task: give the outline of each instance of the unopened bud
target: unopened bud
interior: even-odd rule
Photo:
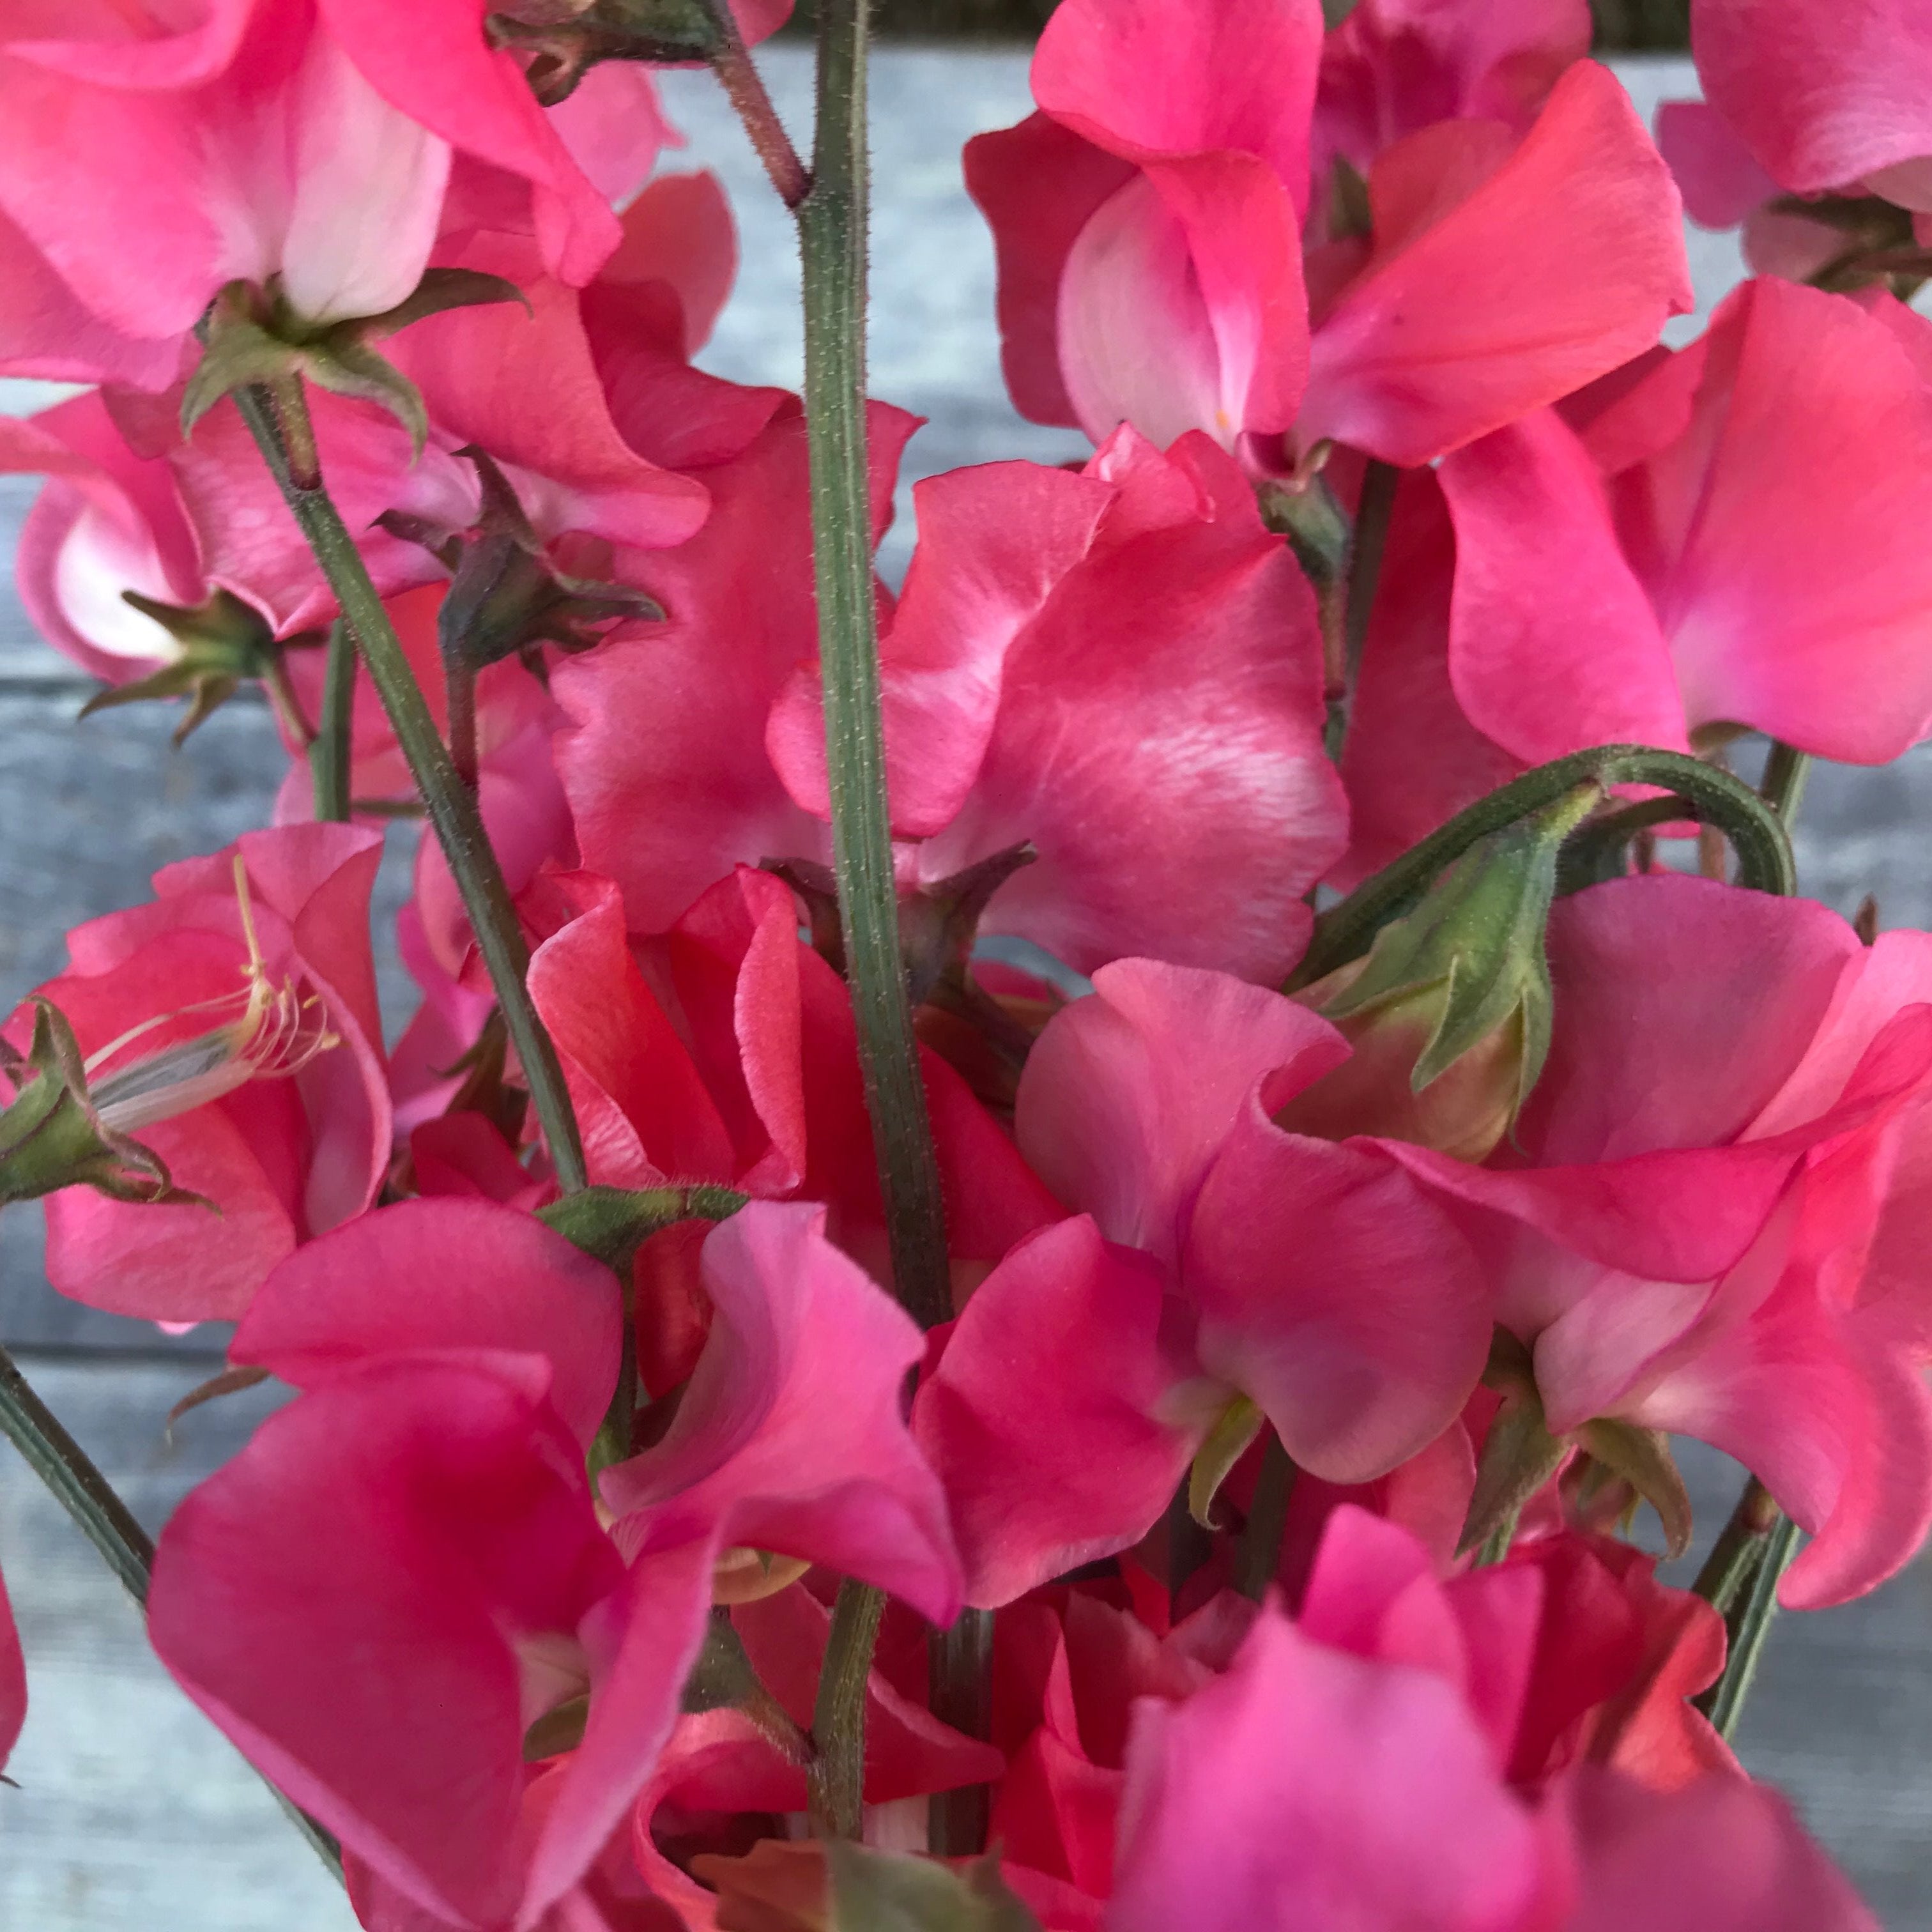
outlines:
[[[1493,833],[1466,852],[1408,915],[1382,928],[1369,953],[1306,988],[1297,997],[1336,1024],[1354,1048],[1350,1060],[1297,1096],[1277,1118],[1290,1130],[1336,1138],[1366,1132],[1424,1144],[1472,1162],[1483,1160],[1510,1130],[1541,1072],[1550,1040],[1552,1000],[1544,937],[1562,842],[1602,796],[1598,786],[1583,784],[1540,814]]]

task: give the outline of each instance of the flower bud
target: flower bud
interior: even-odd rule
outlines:
[[[1602,796],[1594,784],[1580,786],[1544,812],[1490,835],[1459,859],[1409,914],[1382,928],[1366,958],[1346,964],[1297,996],[1338,1026],[1354,1050],[1350,1060],[1304,1091],[1277,1118],[1288,1130],[1336,1138],[1362,1132],[1410,1141],[1474,1162],[1483,1160],[1510,1130],[1540,1074],[1550,1041],[1551,994],[1544,943],[1562,842]]]

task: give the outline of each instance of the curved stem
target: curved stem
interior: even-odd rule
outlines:
[[[1256,1602],[1262,1602],[1278,1570],[1288,1509],[1297,1472],[1278,1436],[1269,1430],[1237,1557],[1235,1586],[1243,1595]]]
[[[329,629],[320,718],[317,734],[309,748],[315,818],[320,821],[346,822],[350,816],[351,728],[356,658],[352,638],[346,625],[338,620]]]
[[[848,1579],[840,1586],[828,1634],[814,1711],[812,1740],[815,1755],[807,1774],[810,1814],[814,1836],[856,1838],[862,1823],[866,1689],[885,1596],[878,1588]]]
[[[1479,800],[1370,879],[1320,919],[1310,950],[1289,982],[1291,990],[1310,984],[1365,952],[1381,928],[1412,908],[1443,870],[1484,837],[1546,808],[1580,784],[1640,784],[1668,789],[1682,802],[1678,814],[1720,826],[1729,838],[1738,860],[1739,884],[1786,896],[1796,890],[1795,869],[1787,834],[1780,820],[1750,788],[1730,774],[1684,754],[1637,746],[1595,747],[1538,767]]]
[[[528,954],[513,905],[476,801],[458,776],[358,550],[321,480],[308,484],[290,467],[283,426],[297,419],[313,442],[301,390],[271,397],[258,386],[236,392],[236,401],[337,599],[410,767],[459,890],[548,1142],[560,1184],[568,1192],[582,1188],[587,1180],[578,1129],[556,1054],[527,992]]]
[[[991,1670],[994,1612],[968,1607],[949,1629],[932,1632],[928,1646],[929,1705],[934,1718],[968,1736],[983,1739],[989,1737],[991,1726]],[[974,1857],[985,1850],[990,1809],[990,1789],[982,1784],[934,1793],[928,1802],[928,1847],[935,1856]]]
[[[100,1554],[139,1609],[145,1613],[155,1552],[154,1543],[98,1467],[28,1383],[9,1352],[0,1346],[0,1433],[4,1433]],[[332,1837],[264,1778],[279,1805],[339,1883],[342,1878],[340,1851]]]
[[[1795,818],[1802,800],[1811,763],[1811,756],[1780,740],[1773,740],[1768,752],[1759,789],[1760,796],[1787,826]]]

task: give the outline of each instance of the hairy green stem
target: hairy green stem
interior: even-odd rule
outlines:
[[[819,10],[817,122],[812,187],[796,208],[803,266],[806,417],[808,436],[814,566],[833,850],[844,953],[897,1295],[925,1328],[952,1316],[942,1201],[901,948],[886,794],[871,531],[865,389],[868,177],[866,116],[866,0],[824,0]]]
[[[586,1176],[577,1125],[555,1050],[526,990],[528,952],[507,888],[473,795],[459,776],[357,548],[320,478],[310,485],[291,466],[283,435],[292,417],[312,442],[301,389],[272,397],[259,385],[236,392],[236,400],[336,598],[415,779],[461,896],[546,1138],[560,1184],[568,1192],[584,1186]]]
[[[28,1384],[8,1351],[0,1346],[0,1433],[4,1433],[96,1550],[139,1609],[145,1613],[155,1552],[152,1540],[97,1466]],[[285,1814],[339,1882],[342,1876],[339,1848],[330,1834],[270,1784],[269,1787]]]
[[[351,728],[356,658],[353,640],[346,625],[339,620],[331,626],[328,643],[322,706],[316,735],[309,747],[314,814],[318,821],[346,822],[350,816]]]
[[[1783,1576],[1797,1550],[1798,1526],[1780,1512],[1757,1543],[1755,1563],[1736,1592],[1726,1618],[1727,1648],[1724,1668],[1717,1683],[1694,1702],[1727,1742],[1733,1736],[1751,1688],[1778,1608],[1777,1592]]]
[[[949,1629],[933,1631],[928,1645],[929,1703],[934,1717],[967,1736],[985,1740],[991,1730],[991,1664],[995,1615],[992,1611],[967,1608]],[[934,1793],[928,1802],[928,1848],[938,1857],[975,1857],[985,1850],[989,1818],[990,1791],[983,1784]]]
[[[807,1774],[812,1829],[816,1836],[850,1838],[858,1836],[862,1822],[867,1682],[884,1602],[884,1592],[848,1578],[839,1587],[829,1630],[814,1710],[812,1739],[814,1755]]]
[[[1781,1517],[1778,1506],[1762,1482],[1754,1476],[1748,1479],[1730,1518],[1702,1567],[1692,1588],[1721,1614],[1728,1616],[1740,1591],[1757,1568],[1767,1538]]]
[[[1684,754],[1638,746],[1612,745],[1586,750],[1536,768],[1475,802],[1364,884],[1319,919],[1310,950],[1289,983],[1291,990],[1310,984],[1366,952],[1382,927],[1413,908],[1442,871],[1484,838],[1546,808],[1580,784],[1639,784],[1669,790],[1682,802],[1678,815],[1716,825],[1726,834],[1738,860],[1738,883],[1758,890],[1788,896],[1796,890],[1795,867],[1784,824],[1752,788],[1727,772]]]

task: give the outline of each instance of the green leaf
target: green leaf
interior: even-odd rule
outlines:
[[[1598,1418],[1584,1424],[1575,1434],[1579,1446],[1625,1481],[1654,1509],[1665,1532],[1668,1556],[1673,1559],[1682,1556],[1690,1546],[1694,1529],[1691,1503],[1682,1478],[1676,1466],[1666,1434],[1613,1418]]]

